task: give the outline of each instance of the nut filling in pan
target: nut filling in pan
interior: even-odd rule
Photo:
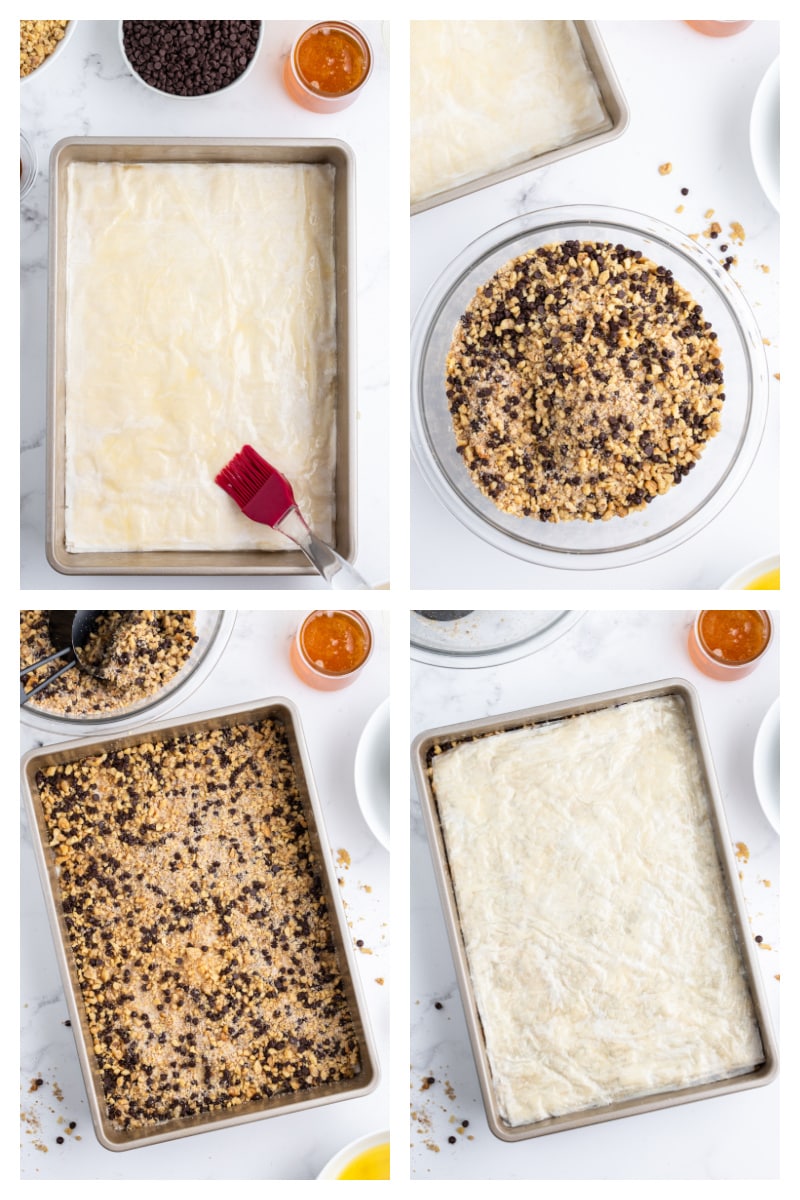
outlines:
[[[474,296],[456,329],[446,362],[446,392],[458,449],[478,489],[504,512],[550,522],[607,519],[639,510],[677,484],[693,469],[708,440],[718,432],[725,393],[718,340],[701,308],[668,270],[625,246],[572,240],[535,249],[506,263]]]
[[[358,1042],[335,947],[330,917],[286,734],[279,720],[266,719],[255,725],[238,725],[117,749],[39,771],[36,779],[56,866],[64,916],[108,1116],[115,1129],[134,1130],[181,1118],[233,1110],[274,1097],[307,1093],[360,1074]]]

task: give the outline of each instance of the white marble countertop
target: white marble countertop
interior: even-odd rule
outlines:
[[[613,570],[564,570],[524,563],[472,535],[440,502],[415,464],[411,476],[411,582],[416,587],[482,587],[488,577],[496,588],[655,588],[716,587],[746,563],[778,552],[778,333],[779,217],[760,188],[749,150],[750,113],[757,87],[778,52],[778,22],[762,20],[731,39],[709,39],[688,28],[683,21],[599,21],[600,32],[630,109],[630,127],[616,140],[414,216],[411,221],[411,291],[412,315],[445,267],[476,237],[515,216],[550,206],[587,203],[622,207],[655,217],[685,233],[700,232],[700,245],[716,246],[701,235],[710,225],[704,214],[711,208],[726,234],[733,220],[744,226],[746,241],[728,250],[739,258],[732,270],[767,342],[769,401],[765,433],[755,461],[740,490],[717,518],[690,540],[662,556]],[[671,161],[672,173],[660,176],[658,166]]]
[[[417,795],[412,796],[411,867],[411,1109],[412,1177],[419,1179],[772,1179],[778,1176],[779,1084],[512,1144],[495,1139],[487,1127]],[[685,612],[587,612],[560,640],[519,661],[483,669],[451,669],[411,663],[411,735],[448,724],[675,676],[689,680],[698,691],[753,935],[763,938],[757,955],[774,1024],[777,1029],[780,968],[778,947],[779,839],[761,811],[753,783],[752,758],[756,735],[763,717],[779,692],[777,643],[750,677],[734,682],[718,682],[701,675],[688,659],[685,641],[692,614]]]
[[[357,568],[372,586],[389,579],[388,529],[389,359],[387,324],[389,236],[386,199],[388,184],[388,44],[381,22],[367,20],[361,24],[373,44],[376,65],[363,95],[341,114],[309,114],[286,96],[281,79],[282,60],[308,20],[269,21],[253,72],[230,92],[189,101],[150,93],[125,67],[118,42],[118,21],[80,21],[60,58],[21,87],[21,128],[35,148],[40,172],[21,209],[21,493],[21,578],[24,588],[65,586],[65,579],[48,565],[44,550],[45,510],[45,416],[47,337],[48,158],[53,145],[65,136],[328,137],[344,140],[355,151],[357,224],[357,407],[358,483]],[[281,578],[225,576],[223,586],[247,589],[326,589],[314,574]],[[219,577],[117,576],[116,586],[142,589],[154,586],[186,589],[217,585]],[[109,577],[81,576],[80,583],[87,588],[109,586]]]
[[[362,675],[346,689],[323,694],[298,681],[288,663],[288,643],[300,617],[297,612],[238,612],[230,642],[212,674],[171,715],[180,716],[270,697],[287,697],[298,706],[348,925],[351,929],[358,971],[380,1063],[381,1080],[370,1096],[120,1153],[107,1152],[95,1138],[72,1032],[64,1023],[68,1016],[26,819],[22,818],[21,865],[21,1178],[26,1179],[312,1179],[337,1150],[363,1134],[388,1127],[389,987],[389,856],[367,827],[356,798],[353,772],[356,749],[367,719],[388,694],[388,618],[385,613],[367,612],[375,633],[375,650]],[[21,751],[56,740],[22,726]],[[38,1090],[30,1091],[32,1079],[44,1080]]]

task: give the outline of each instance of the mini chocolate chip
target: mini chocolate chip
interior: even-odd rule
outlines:
[[[448,1138],[448,1142],[451,1144],[455,1144],[457,1139],[454,1135],[450,1135]]]

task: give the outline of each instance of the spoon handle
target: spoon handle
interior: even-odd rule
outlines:
[[[21,706],[76,664],[76,660],[71,646],[54,653],[20,670]],[[43,681],[28,692],[25,691],[23,681],[30,673],[45,664],[61,657],[68,653],[72,656],[66,664],[51,674]]]

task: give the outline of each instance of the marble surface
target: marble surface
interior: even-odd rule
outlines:
[[[778,1174],[778,1083],[740,1093],[512,1144],[495,1139],[487,1126],[433,873],[418,797],[411,794],[411,1171],[415,1179],[775,1179]],[[411,734],[448,724],[675,676],[688,680],[698,691],[753,936],[763,938],[757,956],[772,1017],[777,1030],[780,968],[778,924],[779,886],[779,839],[760,809],[753,781],[752,754],[760,723],[779,691],[777,642],[751,676],[735,682],[717,682],[702,675],[689,660],[685,643],[693,612],[588,611],[560,640],[527,657],[500,666],[469,670],[411,664]]]
[[[759,21],[737,37],[716,40],[701,36],[679,21],[598,21],[602,37],[631,112],[629,128],[616,140],[414,216],[411,220],[411,302],[413,314],[444,268],[477,236],[518,215],[551,206],[583,203],[616,206],[654,216],[686,234],[700,233],[700,244],[712,249],[731,239],[722,236],[715,242],[702,236],[711,223],[704,215],[712,208],[726,235],[733,220],[743,225],[747,240],[729,250],[739,260],[732,269],[767,344],[769,398],[766,428],[756,459],[741,488],[718,517],[686,543],[657,558],[611,570],[565,570],[525,563],[495,548],[469,532],[440,502],[414,463],[411,478],[411,582],[416,587],[482,587],[488,577],[495,588],[645,588],[716,587],[746,563],[777,551],[779,397],[778,322],[779,217],[759,185],[749,150],[750,113],[757,87],[779,50],[779,29],[776,21]],[[658,166],[671,161],[672,173],[660,176]]]
[[[361,675],[348,689],[323,694],[298,681],[288,663],[288,644],[301,616],[295,612],[238,612],[229,644],[212,674],[171,715],[179,716],[272,697],[289,697],[299,709],[345,915],[353,940],[356,963],[382,1074],[377,1089],[366,1097],[120,1153],[106,1152],[94,1136],[72,1032],[64,1023],[68,1016],[25,815],[21,834],[21,1178],[26,1179],[312,1179],[337,1150],[363,1134],[389,1127],[389,855],[371,833],[356,799],[353,771],[357,745],[369,717],[388,694],[389,615],[366,610],[375,632],[375,652]],[[53,742],[54,738],[22,726],[21,751]],[[42,1078],[39,1089],[31,1092],[31,1080]]]
[[[357,568],[372,586],[384,584],[389,578],[388,544],[389,499],[386,467],[389,439],[387,304],[389,243],[386,198],[388,183],[388,36],[381,21],[362,22],[375,52],[375,67],[364,93],[347,109],[337,114],[309,114],[286,96],[281,79],[282,62],[293,40],[309,21],[269,21],[253,72],[230,92],[190,100],[153,94],[132,76],[124,64],[118,40],[118,21],[80,21],[60,58],[21,87],[21,128],[35,148],[40,172],[21,209],[21,582],[25,588],[66,586],[66,580],[48,565],[44,550],[45,510],[45,423],[47,336],[48,159],[52,146],[64,136],[145,136],[335,138],[350,144],[356,156],[357,262],[357,400],[358,485]],[[112,586],[143,589],[155,585],[180,589],[215,586],[218,577],[81,577],[86,588]],[[225,587],[320,590],[327,586],[312,574],[285,578],[225,576]]]

